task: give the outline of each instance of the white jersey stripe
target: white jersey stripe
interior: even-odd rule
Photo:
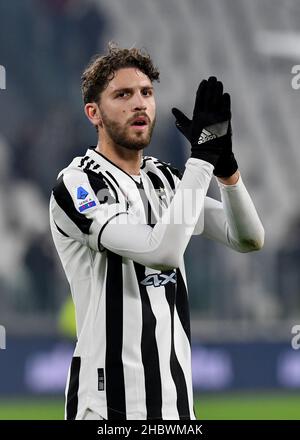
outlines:
[[[176,287],[169,284],[165,288],[166,290],[166,297],[169,304],[171,319],[171,356],[170,360],[171,372],[176,387],[177,393],[177,407],[179,414],[180,419],[189,419],[190,417],[188,403],[187,384],[184,376],[184,372],[177,358],[175,349],[174,338],[174,319],[175,309],[176,291]]]
[[[126,395],[126,406],[128,419],[146,419],[147,415],[145,386],[145,377],[142,359],[141,347],[143,322],[142,307],[138,282],[135,273],[132,261],[123,262],[123,289],[130,292],[126,300],[123,304],[123,319],[126,324],[123,328],[123,341],[122,359],[124,367],[124,371]],[[126,341],[133,341],[138,340],[138,344],[127,344]]]
[[[161,419],[162,417],[161,409],[162,405],[162,384],[157,343],[155,336],[156,326],[156,319],[151,306],[146,286],[141,283],[146,278],[145,267],[137,263],[134,263],[137,278],[139,285],[142,304],[142,314],[143,322],[141,346],[141,351],[145,377],[145,391],[146,397],[147,419]]]
[[[170,408],[176,408],[177,393],[174,381],[171,374],[170,364],[171,352],[171,332],[165,332],[166,327],[171,329],[171,318],[169,312],[169,306],[165,294],[165,287],[163,286],[154,287],[154,285],[147,286],[147,291],[153,312],[156,319],[156,325],[155,334],[158,348],[160,367],[160,373],[164,383],[164,388],[168,391],[162,394],[162,415],[163,419],[178,418],[178,411],[177,413],[177,417],[174,417],[174,412],[170,413]],[[147,268],[146,275],[156,274],[160,272],[152,270],[154,269]]]
[[[174,319],[174,339],[175,351],[176,355],[184,374],[185,380],[187,384],[188,399],[189,411],[192,419],[194,418],[193,407],[192,383],[191,366],[191,352],[189,342],[183,329],[177,313],[175,310]]]

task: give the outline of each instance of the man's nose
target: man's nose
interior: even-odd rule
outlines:
[[[133,109],[134,111],[141,110],[146,110],[146,108],[147,108],[145,99],[142,95],[138,94],[136,94],[133,98]]]

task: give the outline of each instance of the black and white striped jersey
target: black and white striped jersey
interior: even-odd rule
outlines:
[[[234,185],[227,186],[219,183],[222,202],[207,197],[206,193],[212,176],[213,166],[203,160],[190,158],[187,162],[181,180],[175,169],[153,157],[143,157],[140,169],[140,179],[129,175],[91,147],[84,157],[77,157],[59,175],[50,199],[50,222],[53,239],[70,285],[76,312],[77,342],[66,388],[66,419],[82,419],[88,409],[97,413],[105,419],[194,419],[191,365],[191,346],[189,306],[183,255],[192,234],[202,234],[242,253],[255,249],[254,244],[263,242],[263,229],[251,199],[241,179]],[[178,214],[187,213],[189,206],[194,211],[177,219]]]
[[[76,311],[77,335],[78,339],[70,371],[66,392],[66,415],[68,419],[80,418],[88,407],[107,419],[194,419],[191,368],[191,346],[189,308],[185,274],[183,263],[176,269],[159,270],[151,268],[104,248],[101,243],[101,236],[108,222],[127,212],[131,203],[141,203],[145,223],[153,227],[156,221],[154,213],[167,206],[170,202],[179,179],[175,169],[152,157],[143,157],[140,171],[141,179],[140,183],[92,148],[84,156],[76,158],[59,175],[51,196],[50,207],[51,228],[54,242],[70,285]],[[133,236],[132,240],[138,240],[138,236]]]

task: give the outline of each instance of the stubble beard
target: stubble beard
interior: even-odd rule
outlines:
[[[148,131],[146,137],[144,132],[135,132],[135,134],[129,135],[130,125],[127,124],[124,126],[113,120],[108,117],[102,110],[102,121],[105,128],[109,136],[113,142],[117,145],[130,150],[134,150],[138,151],[147,147],[151,141],[152,135],[156,120],[156,117],[148,126]]]

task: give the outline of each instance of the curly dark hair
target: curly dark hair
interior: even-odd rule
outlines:
[[[139,69],[148,76],[151,81],[159,81],[159,70],[154,66],[149,54],[144,49],[132,48],[128,49],[124,48],[120,48],[115,42],[108,42],[108,51],[106,55],[98,55],[94,56],[84,71],[81,78],[81,87],[84,104],[91,102],[99,102],[101,92],[106,88],[108,84],[113,78],[116,71],[121,68],[130,67],[135,67]]]

